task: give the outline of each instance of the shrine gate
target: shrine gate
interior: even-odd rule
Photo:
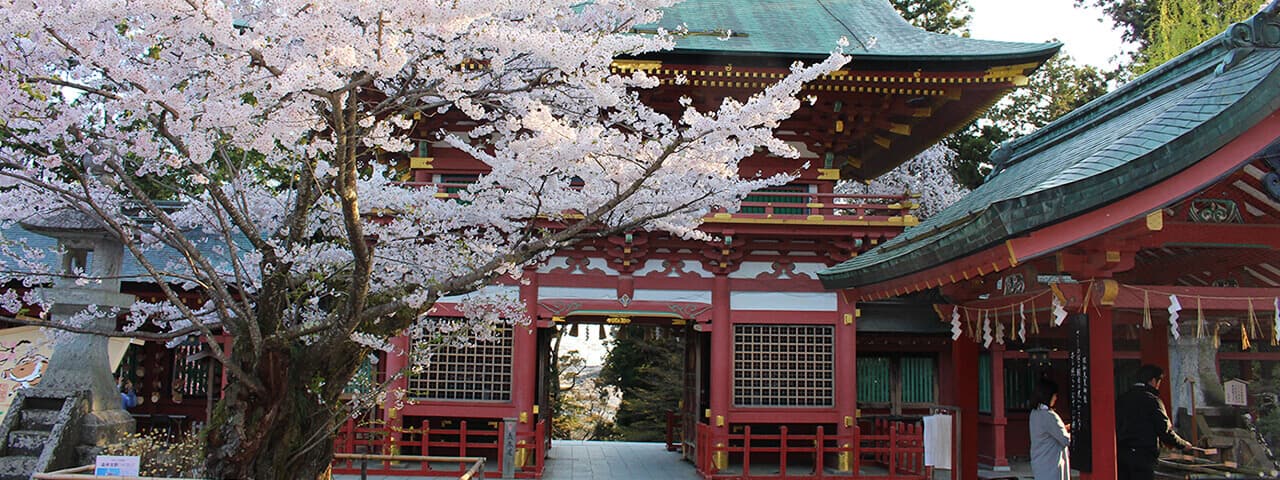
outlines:
[[[1060,44],[993,42],[928,33],[910,26],[883,0],[800,2],[691,0],[668,10],[662,26],[686,25],[690,33],[672,53],[616,61],[617,72],[642,70],[661,79],[662,86],[641,95],[667,113],[680,111],[681,96],[700,106],[717,106],[724,98],[751,94],[784,76],[791,62],[824,59],[842,36],[850,40],[851,65],[808,85],[802,94],[814,101],[778,128],[779,136],[799,149],[801,159],[785,159],[759,154],[741,163],[743,175],[797,173],[795,182],[750,196],[739,211],[711,212],[702,228],[713,241],[691,241],[653,232],[636,232],[561,248],[546,262],[526,268],[522,277],[490,288],[519,295],[534,322],[503,330],[500,341],[436,353],[426,370],[408,376],[395,385],[409,394],[403,405],[390,405],[365,425],[353,421],[339,436],[338,451],[377,450],[438,455],[487,455],[500,464],[491,474],[513,467],[521,477],[538,477],[549,444],[546,378],[549,344],[558,329],[577,323],[682,325],[688,347],[683,398],[678,446],[706,478],[807,478],[828,473],[925,477],[919,425],[893,416],[927,413],[931,406],[948,401],[952,384],[963,384],[939,366],[948,344],[931,308],[887,303],[857,309],[855,296],[823,289],[818,272],[892,239],[917,222],[913,195],[877,196],[834,194],[837,180],[873,178],[907,160],[969,121],[1010,89],[1025,84],[1029,73],[1058,51]],[[486,166],[442,143],[422,140],[415,155],[402,160],[412,180],[448,196],[487,171]],[[868,363],[868,400],[859,411],[859,356],[865,350],[875,357]],[[391,355],[379,364],[387,371],[398,371],[409,362],[405,356]],[[436,307],[437,316],[461,316],[448,297]],[[498,447],[515,442],[515,454],[504,461]],[[401,350],[412,351],[409,336],[395,340]],[[446,124],[421,126],[423,137]],[[904,374],[914,379],[906,390],[898,386]]]

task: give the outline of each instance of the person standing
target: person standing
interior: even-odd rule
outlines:
[[[1161,444],[1187,452],[1206,453],[1206,450],[1195,447],[1174,432],[1165,407],[1159,396],[1159,388],[1163,378],[1163,368],[1146,363],[1138,369],[1137,382],[1118,398],[1116,405],[1117,462],[1118,480],[1148,480],[1153,479]]]
[[[1070,465],[1068,449],[1070,442],[1070,432],[1069,425],[1065,425],[1053,408],[1058,397],[1058,385],[1047,379],[1041,379],[1037,385],[1034,398],[1036,406],[1031,412],[1029,417],[1031,466],[1035,480],[1070,480]]]

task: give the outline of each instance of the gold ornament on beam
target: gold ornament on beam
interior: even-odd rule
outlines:
[[[1212,344],[1214,349],[1216,350],[1220,349],[1221,342],[1220,337],[1220,331],[1222,324],[1221,322],[1216,322],[1214,328],[1212,336]]]

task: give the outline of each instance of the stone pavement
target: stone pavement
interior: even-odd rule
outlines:
[[[677,452],[667,452],[663,443],[616,442],[555,440],[547,458],[547,464],[542,480],[695,480],[699,478],[692,464],[683,460]],[[367,480],[408,480],[416,477],[369,475]],[[334,480],[359,480],[359,475],[334,475]]]
[[[663,443],[612,442],[555,440],[548,456],[547,468],[544,472],[543,480],[588,480],[601,479],[624,480],[693,480],[699,478],[692,464],[683,460],[677,452],[667,452]]]

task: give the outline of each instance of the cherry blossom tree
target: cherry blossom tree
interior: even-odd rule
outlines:
[[[796,97],[802,84],[846,63],[839,51],[814,66],[794,65],[791,75],[747,99],[726,99],[715,111],[682,110],[674,118],[640,103],[638,91],[659,85],[644,72],[610,73],[613,58],[670,49],[672,33],[635,34],[632,26],[655,22],[671,0],[465,0],[318,2],[307,0],[118,0],[112,1],[0,0],[5,23],[0,56],[0,216],[3,226],[69,209],[87,215],[124,244],[160,291],[160,300],[135,303],[122,330],[97,334],[169,339],[198,334],[231,378],[207,431],[208,474],[217,478],[314,478],[329,465],[335,428],[356,406],[339,397],[363,360],[394,336],[417,328],[434,335],[485,336],[500,322],[526,321],[514,300],[472,294],[463,306],[469,322],[432,323],[427,315],[440,297],[474,292],[576,240],[637,229],[659,229],[692,238],[704,214],[714,207],[734,207],[750,191],[790,180],[786,176],[742,178],[737,162],[758,152],[789,157],[797,154],[771,130],[804,103]],[[492,169],[452,199],[394,181],[398,172],[381,159],[413,148],[412,135],[427,128],[435,140],[466,152]],[[55,274],[39,258],[43,253],[13,234],[3,242],[5,281],[39,285]],[[35,292],[0,296],[6,310],[46,303]],[[210,339],[219,331],[231,336],[229,349]],[[161,249],[176,254],[177,261],[152,261]]]
[[[836,191],[840,193],[883,195],[900,195],[906,193],[918,196],[916,214],[923,218],[933,215],[957,201],[968,191],[956,182],[950,168],[957,154],[942,144],[938,144],[927,149],[912,159],[868,183],[852,182],[843,182],[837,185]]]

